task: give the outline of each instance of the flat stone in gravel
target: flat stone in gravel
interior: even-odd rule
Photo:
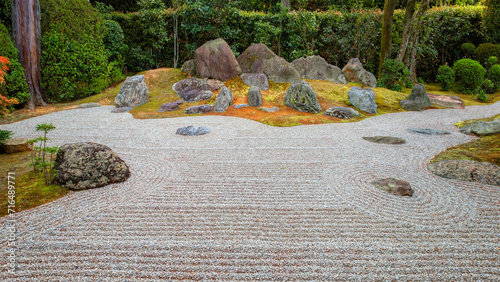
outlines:
[[[110,112],[113,113],[127,113],[131,111],[133,109],[130,107],[122,107],[116,108],[116,107]]]
[[[211,132],[210,129],[204,126],[195,127],[193,126],[186,126],[188,127],[184,127],[177,129],[176,134],[180,135],[191,136],[195,136],[207,134]]]
[[[260,107],[259,109],[266,112],[271,113],[273,113],[279,111],[279,108],[277,107],[270,107],[272,108],[264,107]]]
[[[217,96],[216,99],[214,106],[214,111],[217,112],[225,112],[233,102],[233,97],[232,93],[226,86],[222,86],[221,90]]]
[[[83,103],[85,104],[81,104],[76,108],[80,109],[84,109],[98,107],[102,106],[98,103]]]
[[[443,161],[435,162],[428,165],[428,169],[433,173],[439,176],[447,178],[461,180],[461,181],[478,182],[486,184],[500,186],[500,166],[491,163],[471,161],[469,160],[447,160]]]
[[[477,121],[470,124],[466,126],[461,128],[460,131],[461,132],[465,134],[471,135],[476,134],[474,135],[482,136],[496,134],[500,133],[500,118],[492,121],[487,122],[485,121]]]
[[[260,107],[262,104],[262,98],[260,90],[258,87],[253,86],[249,88],[248,95],[248,104],[253,107]]]
[[[376,136],[372,137],[361,137],[365,140],[373,143],[382,144],[390,144],[394,145],[405,144],[406,142],[404,139],[395,137],[385,136]]]
[[[30,151],[30,147],[28,143],[27,144],[28,139],[26,138],[11,138],[6,140],[1,144],[0,145],[0,152],[10,154],[28,151]]]
[[[430,135],[450,135],[451,133],[451,132],[443,130],[440,130],[428,128],[410,128],[406,130],[408,131],[407,132],[419,134]]]
[[[78,190],[102,187],[114,183],[118,183],[126,181],[130,176],[130,172],[129,168],[122,159],[107,146],[91,142],[81,142],[79,143],[67,144],[61,147],[57,155],[55,167],[58,172],[55,178],[56,183],[68,189],[74,190]]]
[[[374,90],[370,88],[352,87],[348,92],[348,97],[349,101],[353,106],[371,114],[377,114],[377,105],[375,101],[375,95]]]
[[[396,179],[394,178],[388,178],[384,179],[379,179],[371,182],[376,188],[387,192],[397,196],[409,196],[411,197],[413,195],[414,191],[409,183],[405,181]]]
[[[184,111],[185,114],[200,114],[207,113],[212,111],[214,107],[213,105],[200,105],[198,106],[194,106],[189,108]]]
[[[357,111],[351,108],[347,107],[334,107],[327,109],[324,114],[330,116],[342,119],[350,119],[354,117],[359,117],[360,115],[361,114]]]
[[[246,85],[258,87],[260,90],[264,90],[264,91],[269,89],[269,86],[267,76],[263,73],[245,73],[241,75],[241,78]]]

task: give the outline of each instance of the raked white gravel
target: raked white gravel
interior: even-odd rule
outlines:
[[[0,274],[0,280],[35,281],[141,281],[176,280],[312,280],[483,281],[500,281],[500,187],[444,179],[431,174],[426,167],[431,158],[445,149],[476,139],[460,133],[454,125],[458,121],[492,116],[500,113],[500,102],[492,105],[467,107],[463,110],[435,110],[389,114],[368,119],[361,122],[278,128],[239,118],[208,116],[147,120],[135,120],[129,113],[113,114],[110,107],[79,109],[54,113],[0,127],[16,132],[14,137],[36,137],[35,124],[52,123],[58,128],[51,133],[52,146],[88,140],[109,146],[129,164],[133,176],[127,182],[92,190],[75,192],[51,203],[17,214],[16,252],[17,266],[15,275],[10,274],[5,266]],[[376,189],[370,183],[373,179],[394,177],[409,182],[415,192],[413,197],[398,197]],[[361,137],[379,135],[402,137],[408,142],[403,145],[383,145],[367,142]],[[177,128],[189,125],[210,127],[211,134],[193,137],[175,135]],[[451,131],[452,135],[432,136],[408,133],[407,128],[431,128]],[[7,250],[6,217],[0,219],[0,239],[3,249]],[[5,252],[1,260],[8,260]]]

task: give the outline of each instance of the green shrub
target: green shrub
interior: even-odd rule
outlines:
[[[123,31],[120,25],[115,21],[109,20],[105,20],[102,24],[104,29],[103,38],[103,42],[105,47],[109,52],[109,60],[119,62],[123,65],[125,55],[128,50],[128,46],[125,44]]]
[[[479,101],[486,102],[488,101],[488,97],[486,93],[482,90],[480,90],[478,95],[477,98]]]
[[[436,77],[437,82],[441,83],[442,90],[447,91],[449,91],[452,84],[454,83],[455,79],[455,74],[454,70],[450,67],[446,65],[443,65],[439,67],[438,73]]]
[[[9,139],[14,133],[12,131],[6,130],[0,130],[0,144],[1,144],[5,143],[3,142]]]
[[[462,53],[464,58],[473,58],[475,50],[476,50],[476,46],[474,44],[470,43],[463,43],[461,46]]]
[[[411,82],[408,77],[408,73],[409,73],[407,69],[402,62],[398,62],[397,60],[392,59],[388,59],[384,61],[383,66],[381,79],[379,80],[382,85],[389,89],[396,91],[401,91],[404,87],[411,88],[412,86]]]
[[[494,85],[490,80],[486,78],[483,83],[483,84],[482,90],[487,94],[492,94],[496,91],[496,87]]]
[[[499,88],[500,86],[500,65],[496,64],[492,66],[491,67],[488,71],[487,76],[488,79],[494,84],[495,88]]]
[[[483,83],[486,72],[479,62],[469,59],[462,59],[454,63],[453,69],[455,73],[455,80],[458,86],[458,90],[462,93],[471,94],[478,93]]]
[[[9,58],[10,62],[9,70],[5,78],[5,85],[0,84],[0,92],[5,94],[7,98],[16,98],[20,104],[27,102],[30,98],[30,95],[28,85],[24,75],[24,70],[19,62],[18,57],[18,50],[14,46],[11,40],[10,35],[4,25],[0,24],[0,55]]]
[[[487,61],[491,56],[500,57],[500,45],[496,45],[491,43],[484,43],[479,45],[475,52],[475,59],[481,63],[483,65],[485,65]]]

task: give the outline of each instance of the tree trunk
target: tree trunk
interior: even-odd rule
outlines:
[[[30,110],[34,110],[35,106],[47,106],[43,100],[40,88],[40,83],[41,77],[40,72],[41,60],[40,62],[41,48],[41,40],[40,11],[39,0],[12,0],[12,16],[14,43],[19,52],[19,60],[24,69],[25,76],[29,86],[31,96],[28,105]]]
[[[409,71],[409,77],[413,83],[417,82],[417,78],[416,69],[417,62],[416,62],[419,40],[423,18],[426,12],[429,8],[429,0],[423,0],[417,12],[410,15],[408,11],[412,11],[412,7],[407,7],[407,12],[405,19],[405,29],[403,35],[403,39],[398,57],[398,61],[403,62]],[[408,0],[408,5],[414,5],[414,2],[414,0]],[[414,10],[414,6],[413,7],[413,12]]]
[[[379,68],[379,73],[378,77],[381,78],[383,63],[387,57],[390,57],[390,52],[392,40],[392,32],[393,16],[396,3],[396,0],[385,0],[383,17],[382,28],[382,37],[380,57]]]
[[[403,61],[407,46],[408,42],[409,35],[409,31],[411,24],[414,12],[415,12],[415,0],[409,0],[407,1],[405,17],[403,24],[404,27],[402,41],[400,50],[398,54],[397,61],[402,62]]]

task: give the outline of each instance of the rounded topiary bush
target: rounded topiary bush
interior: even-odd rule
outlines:
[[[474,44],[470,43],[463,43],[461,46],[462,53],[464,57],[468,58],[472,58],[474,55],[475,49],[476,51],[476,47]]]
[[[474,56],[475,54],[475,59],[484,65],[491,56],[500,57],[500,45],[496,45],[491,43],[484,43],[479,45],[475,51]]]
[[[500,87],[500,66],[499,64],[495,64],[488,70],[487,77],[495,86],[495,88],[496,88]]]
[[[496,88],[493,83],[489,79],[485,79],[483,83],[483,87],[482,88],[484,92],[484,93],[489,94],[493,94],[496,90]]]
[[[454,83],[455,79],[455,74],[454,70],[450,67],[446,65],[442,65],[439,69],[436,78],[437,82],[441,83],[442,89],[442,90],[447,91],[449,91],[452,84]]]
[[[455,73],[455,80],[457,83],[458,89],[461,93],[472,94],[477,93],[482,85],[485,77],[486,71],[479,62],[475,61],[471,59],[462,59],[455,62],[453,69]]]

